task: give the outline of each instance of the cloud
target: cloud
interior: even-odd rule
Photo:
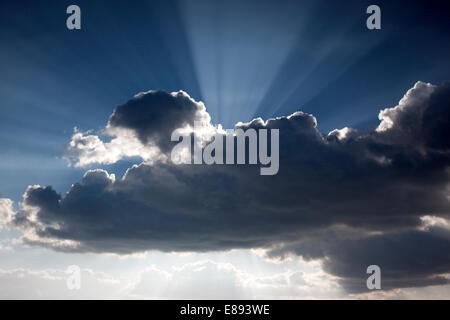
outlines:
[[[122,297],[121,292],[124,286],[124,279],[117,279],[107,274],[99,272],[95,272],[89,269],[81,269],[81,286],[79,290],[68,290],[66,283],[68,276],[64,270],[52,269],[36,270],[24,268],[18,268],[14,269],[0,269],[0,299],[96,299],[100,296],[104,299],[117,299]]]
[[[410,89],[400,101],[398,106],[382,110],[379,114],[380,124],[376,130],[380,138],[384,143],[403,146],[418,149],[425,153],[431,150],[445,152],[450,150],[450,143],[448,138],[450,135],[450,110],[449,105],[450,97],[449,82],[439,87],[419,81],[412,89]]]
[[[379,290],[373,291],[369,293],[362,293],[348,295],[350,299],[356,299],[389,300],[387,299],[396,300],[441,300],[446,298],[450,289],[450,285],[437,285],[433,286],[430,286],[418,288],[406,288],[389,290],[387,291],[383,290]]]
[[[79,165],[90,163],[110,163],[131,155],[138,156],[145,161],[130,167],[121,179],[101,169],[87,171],[82,180],[74,184],[63,197],[51,187],[32,186],[27,189],[21,209],[13,215],[13,223],[24,231],[23,242],[30,245],[41,245],[64,251],[130,253],[153,249],[164,251],[210,251],[240,248],[265,248],[273,255],[284,255],[290,252],[309,258],[324,259],[329,272],[342,278],[343,284],[350,290],[355,290],[365,283],[365,263],[376,264],[370,257],[385,265],[387,286],[396,287],[433,284],[443,279],[439,275],[450,268],[448,261],[436,248],[448,247],[448,230],[423,229],[423,216],[449,219],[449,138],[450,83],[439,86],[418,82],[400,101],[399,106],[380,111],[380,125],[373,132],[346,128],[324,134],[318,131],[315,116],[301,112],[265,121],[261,119],[236,124],[236,128],[280,129],[280,166],[278,174],[273,176],[259,176],[259,168],[251,165],[175,165],[166,157],[152,158],[150,150],[156,147],[158,155],[166,155],[171,149],[170,134],[176,128],[188,128],[194,120],[202,120],[209,129],[216,130],[202,103],[195,101],[184,92],[170,93],[151,91],[140,94],[114,111],[105,129],[114,139],[105,143],[96,135],[75,134],[69,148]],[[409,252],[412,275],[395,282],[396,271],[407,267],[397,259],[399,252]],[[127,152],[127,139],[131,139],[140,146]],[[420,259],[434,259],[419,270]],[[361,252],[359,263],[350,253]],[[425,247],[410,250],[411,243]]]
[[[165,255],[164,257],[156,253],[138,265],[133,262],[126,264],[120,260],[120,269],[104,272],[80,266],[80,290],[68,290],[67,281],[72,274],[66,273],[67,267],[42,269],[26,268],[0,269],[0,299],[93,299],[100,296],[104,299],[172,299],[228,299],[232,297],[239,299],[285,299],[339,297],[344,293],[334,278],[320,270],[320,266],[314,263],[307,263],[299,259],[270,267],[252,253],[240,251],[240,257],[252,258],[253,264],[228,262],[233,259],[228,254],[226,263],[215,259],[223,260],[223,256],[193,253],[191,257],[184,257],[180,254]],[[304,271],[295,271],[300,268]]]
[[[194,101],[187,93],[181,91],[170,93],[162,91],[151,90],[136,95],[126,103],[117,107],[114,111],[101,134],[107,137],[112,137],[109,142],[104,142],[99,135],[80,132],[76,129],[67,149],[66,156],[77,166],[84,166],[97,163],[104,164],[111,164],[128,157],[138,157],[148,162],[162,161],[166,160],[167,155],[176,143],[170,140],[171,133],[176,129],[183,128],[192,130],[195,120],[207,128],[214,130],[211,124],[211,119],[203,103]]]
[[[367,279],[366,268],[371,265],[377,265],[381,268],[382,280],[382,288],[388,290],[396,288],[413,287],[448,284],[450,280],[448,276],[450,269],[450,256],[445,253],[450,251],[450,230],[439,227],[428,227],[426,231],[422,230],[409,230],[394,232],[363,235],[337,227],[322,231],[314,235],[272,250],[269,254],[274,257],[292,253],[305,256],[310,259],[323,259],[323,270],[338,277],[340,284],[350,292],[363,292],[367,291],[365,279]]]
[[[0,230],[5,229],[3,228],[8,228],[14,216],[13,203],[10,199],[2,198],[0,196]]]
[[[129,296],[135,298],[182,299],[188,296],[191,299],[227,299],[231,297],[238,299],[280,299],[317,298],[328,296],[337,296],[342,293],[339,287],[333,278],[320,271],[316,271],[306,274],[299,271],[287,270],[275,272],[269,275],[254,275],[238,268],[232,264],[207,260],[184,264],[182,267],[163,270],[155,266],[147,268],[140,275],[138,280],[130,287]]]
[[[170,146],[170,139],[167,139],[175,129],[191,126],[197,121],[205,123],[209,123],[211,119],[202,102],[197,102],[186,93],[182,91],[169,93],[162,91],[148,91],[137,95],[125,104],[119,106],[115,109],[108,122],[108,128],[112,129],[121,128],[128,129],[134,132],[139,139],[143,144],[154,143],[162,150],[167,150]]]
[[[77,159],[73,161],[76,167],[81,167],[93,164],[112,164],[124,158],[138,157],[146,161],[164,160],[164,158],[157,147],[150,146],[146,146],[139,141],[133,133],[128,130],[116,130],[116,136],[108,142],[103,142],[99,136],[80,132],[76,128],[66,152],[65,156],[70,159]]]
[[[152,267],[148,268],[142,273],[138,282],[133,287],[129,295],[143,298],[182,299],[188,297],[191,299],[225,299],[230,297],[234,297],[241,300],[244,296],[244,291],[238,270],[233,265],[224,263],[218,263],[211,261],[201,261],[194,263],[189,263],[180,268],[167,271]]]

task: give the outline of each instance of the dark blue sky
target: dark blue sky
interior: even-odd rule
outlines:
[[[136,93],[152,89],[183,90],[196,99],[204,102],[215,123],[222,123],[227,129],[238,121],[247,121],[258,116],[265,118],[284,115],[300,110],[314,114],[323,133],[342,126],[364,127],[376,125],[379,109],[395,106],[404,93],[419,80],[439,84],[450,77],[450,21],[448,8],[435,2],[395,1],[234,1],[189,0],[177,1],[7,1],[0,3],[0,194],[17,201],[29,184],[53,185],[58,192],[65,192],[73,181],[79,180],[85,169],[68,168],[62,156],[75,126],[83,130],[102,127],[114,108],[130,99]],[[382,30],[369,31],[365,26],[367,5],[376,3],[382,8]],[[80,5],[82,13],[82,31],[69,31],[66,27],[66,7],[71,4]],[[124,164],[108,169],[117,172],[129,166]]]

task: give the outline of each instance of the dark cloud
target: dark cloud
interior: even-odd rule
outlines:
[[[425,111],[423,117],[423,123],[425,123],[424,130],[423,132],[426,145],[431,148],[438,150],[442,150],[449,151],[450,147],[450,105],[450,83],[447,83],[436,89],[436,90],[431,97],[429,106]]]
[[[379,264],[386,273],[386,287],[393,287],[430,284],[445,281],[437,275],[450,271],[448,256],[449,234],[448,229],[419,231],[422,216],[449,217],[449,137],[450,87],[448,83],[438,87],[419,82],[404,97],[398,106],[380,112],[381,123],[377,130],[365,132],[345,128],[324,135],[317,130],[315,118],[309,114],[298,112],[290,116],[263,121],[259,119],[236,125],[241,128],[267,128],[280,130],[280,169],[276,176],[259,176],[259,166],[245,165],[175,165],[169,162],[141,163],[130,168],[121,180],[102,170],[88,171],[81,182],[74,184],[65,196],[60,196],[50,187],[30,187],[26,192],[23,209],[16,215],[17,223],[34,231],[35,237],[23,237],[26,243],[48,246],[58,250],[126,253],[151,249],[167,251],[203,251],[261,247],[269,248],[272,255],[283,255],[290,252],[309,258],[325,259],[325,267],[331,273],[342,277],[344,285],[353,291],[365,284],[365,268],[370,264]],[[132,129],[143,143],[155,142],[159,146],[164,146],[173,130],[191,122],[197,117],[205,119],[201,105],[183,93],[171,94],[158,91],[141,95],[115,110],[109,121],[109,127]],[[76,244],[58,243],[69,239]],[[24,225],[24,220],[37,222]],[[339,232],[329,232],[338,228]]]
[[[326,254],[328,259],[325,263],[325,271],[341,277],[341,281],[346,288],[353,291],[366,291],[365,281],[360,281],[368,276],[364,272],[368,265],[377,264],[381,269],[383,289],[390,289],[400,287],[409,287],[450,283],[450,279],[442,275],[450,271],[450,233],[448,229],[433,228],[427,231],[409,231],[372,236],[355,241],[348,239],[339,241],[327,248]]]
[[[450,282],[449,278],[444,275],[450,271],[450,230],[442,227],[434,227],[423,230],[408,230],[363,236],[354,230],[348,230],[344,227],[334,227],[303,238],[296,242],[292,242],[276,248],[269,252],[269,256],[278,257],[291,253],[301,255],[308,259],[317,259],[325,257],[323,267],[326,272],[338,276],[342,285],[349,291],[355,293],[367,291],[366,280],[369,275],[365,273],[369,265],[377,265],[381,268],[382,284],[382,289],[390,289],[402,287],[416,287],[420,286],[446,284]]]
[[[195,101],[182,91],[172,93],[168,93],[164,91],[158,90],[139,94],[124,104],[117,107],[111,116],[108,123],[108,127],[113,128],[123,128],[132,130],[143,144],[154,143],[164,151],[167,151],[172,144],[170,141],[170,135],[175,129],[184,127],[187,125],[193,126],[195,121],[210,121],[210,118],[203,103]]]

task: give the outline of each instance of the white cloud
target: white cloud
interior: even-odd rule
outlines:
[[[238,267],[234,264],[227,262],[220,262],[208,259],[184,264],[183,266],[163,269],[153,266],[142,272],[139,279],[132,287],[130,294],[133,298],[182,299],[291,299],[329,298],[342,296],[343,292],[337,283],[337,279],[327,274],[315,263],[311,264],[296,258],[300,262],[293,267],[290,263],[273,264],[273,271],[263,273],[251,271],[251,266],[243,267]],[[254,252],[250,252],[253,259],[261,259]],[[313,269],[300,271],[297,269],[305,267]]]
[[[438,227],[446,229],[450,229],[450,221],[447,219],[440,217],[427,215],[420,218],[424,229],[428,229],[431,227]]]
[[[222,132],[221,127],[211,125],[211,118],[204,105],[201,101],[196,101],[183,91],[173,92],[169,94],[151,90],[136,95],[124,105],[117,108],[110,118],[107,125],[101,131],[99,135],[91,134],[91,131],[81,132],[76,128],[67,149],[65,156],[77,167],[81,167],[93,164],[113,164],[125,158],[136,157],[149,164],[159,161],[166,161],[168,157],[166,148],[169,143],[170,133],[178,129],[185,133],[193,131],[192,124],[182,117],[198,122],[202,128],[195,133],[205,140],[209,139],[217,132]],[[157,122],[162,116],[169,125],[160,126]],[[143,114],[136,117],[130,110],[137,110]],[[165,132],[167,137],[161,142],[161,131]],[[142,119],[138,117],[143,117],[146,122],[145,126],[140,127]],[[152,102],[160,109],[150,108]],[[130,124],[137,125],[137,128],[130,128]],[[102,134],[105,139],[102,141]],[[109,139],[109,142],[103,141]]]
[[[123,129],[112,129],[106,130],[107,135],[114,137],[108,142],[103,142],[99,136],[80,132],[76,129],[69,144],[66,155],[68,158],[73,160],[75,166],[80,167],[86,166],[92,164],[112,164],[124,158],[131,157],[138,157],[147,162],[152,162],[156,160],[163,160],[167,157],[159,152],[159,148],[154,145],[144,145],[135,135],[131,130]]]
[[[0,269],[0,299],[91,299],[95,298],[106,299],[241,299],[323,298],[342,296],[342,292],[335,279],[325,274],[317,264],[305,262],[300,259],[274,264],[267,262],[250,250],[213,254],[191,254],[193,255],[152,253],[143,261],[123,260],[119,257],[99,255],[92,255],[89,261],[97,263],[95,268],[81,268],[81,290],[69,290],[66,285],[67,277],[64,267],[39,269],[29,267],[25,268]],[[82,266],[88,260],[74,260],[80,258],[70,257],[71,263],[78,261]],[[102,263],[118,264],[117,268],[101,267]],[[107,272],[99,271],[108,268]]]
[[[12,219],[14,214],[13,207],[13,202],[9,199],[4,198],[0,198],[0,230],[8,228],[8,226]]]
[[[65,270],[49,269],[39,270],[35,270],[24,268],[18,268],[14,269],[0,269],[0,299],[96,299],[100,298],[105,299],[116,299],[122,297],[123,279],[116,279],[106,274],[97,272],[87,269],[81,269],[81,286],[79,290],[69,290],[66,285],[67,277]]]
[[[415,84],[413,88],[409,89],[405,95],[403,96],[398,105],[392,108],[387,108],[380,111],[378,117],[381,122],[376,129],[377,132],[385,131],[394,127],[394,125],[405,112],[411,112],[422,113],[424,109],[428,106],[428,101],[431,95],[437,87],[429,83],[425,83],[420,81]],[[413,120],[420,119],[420,117],[418,117]]]

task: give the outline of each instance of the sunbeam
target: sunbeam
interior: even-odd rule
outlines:
[[[450,297],[450,76],[450,9],[440,0],[362,0],[135,0],[59,0],[1,0],[0,13],[0,299],[321,299]],[[185,311],[204,312],[199,303],[182,302]],[[217,304],[202,315],[212,319],[221,317]],[[166,318],[175,318],[183,312],[165,309]],[[275,302],[251,302],[256,306],[272,306]],[[283,318],[271,313],[269,318]]]

